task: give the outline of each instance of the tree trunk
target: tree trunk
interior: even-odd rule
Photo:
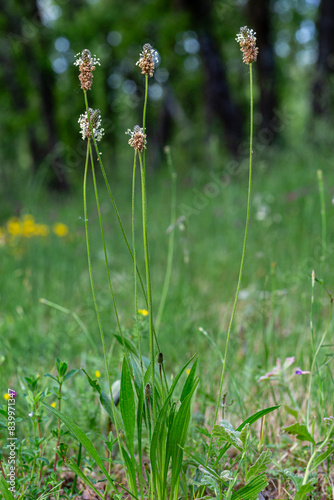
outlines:
[[[229,150],[233,155],[237,155],[240,143],[242,142],[242,117],[236,105],[232,100],[230,93],[224,65],[217,43],[212,34],[214,31],[212,28],[212,3],[204,0],[182,0],[182,4],[187,11],[191,14],[192,20],[192,24],[199,37],[201,55],[205,71],[205,95],[208,117],[216,116],[222,124],[226,139],[226,144]]]
[[[12,97],[13,106],[21,115],[24,111],[29,112],[31,105],[31,94],[37,92],[39,111],[39,121],[30,122],[26,131],[31,156],[32,170],[36,173],[42,164],[46,163],[49,168],[47,179],[49,187],[61,191],[67,191],[69,187],[64,171],[63,163],[57,150],[58,139],[57,129],[55,121],[55,106],[53,90],[55,83],[55,75],[52,69],[48,54],[48,48],[49,42],[46,35],[35,0],[30,0],[18,5],[14,3],[18,10],[7,8],[6,15],[8,26],[8,35],[9,52],[3,51],[2,59],[6,59],[6,66],[3,75],[8,91]],[[43,138],[39,135],[39,130],[43,130]]]
[[[259,110],[261,114],[261,118],[260,127],[263,131],[267,130],[271,132],[266,134],[272,141],[275,136],[275,132],[272,128],[272,124],[276,116],[275,112],[278,103],[277,92],[277,81],[275,69],[275,61],[274,50],[271,35],[271,18],[269,8],[270,1],[266,0],[249,0],[247,8],[250,21],[249,27],[256,32],[257,42],[259,49],[258,59],[256,63],[256,70],[259,88]]]
[[[333,0],[322,0],[320,5],[318,25],[318,57],[316,71],[316,76],[313,85],[313,111],[315,115],[319,115],[326,114],[331,116],[333,109],[333,92],[331,92],[330,77],[334,71],[334,4]]]

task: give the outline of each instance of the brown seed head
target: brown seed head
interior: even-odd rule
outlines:
[[[81,89],[86,91],[91,89],[93,78],[93,72],[95,69],[96,65],[100,65],[100,61],[96,56],[92,56],[88,49],[84,49],[81,54],[79,53],[75,56],[77,58],[73,65],[79,66],[80,71],[79,78],[81,85]]]
[[[162,365],[163,363],[164,358],[163,357],[163,353],[160,352],[157,357],[157,361],[159,365]]]
[[[136,65],[137,65],[142,69],[141,73],[147,75],[151,77],[153,77],[155,66],[158,62],[158,55],[157,51],[153,49],[149,43],[148,43],[143,46],[143,50],[140,54],[140,58],[137,62]]]
[[[129,128],[126,133],[130,135],[130,140],[129,138],[128,144],[136,150],[140,152],[142,152],[145,147],[146,150],[146,134],[143,133],[143,129],[138,125],[135,125],[135,126],[132,132]]]
[[[145,387],[145,389],[144,393],[146,398],[149,399],[151,395],[151,386],[148,382]]]
[[[243,54],[243,61],[246,65],[254,62],[257,60],[257,56],[259,51],[258,47],[256,47],[256,36],[255,38],[256,33],[251,29],[247,28],[247,26],[243,26],[245,27],[240,28],[240,32],[236,35],[236,40],[240,45],[240,49]]]

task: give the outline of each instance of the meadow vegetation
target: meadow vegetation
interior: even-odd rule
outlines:
[[[248,155],[236,162],[217,154],[218,136],[212,137],[204,154],[208,168],[204,169],[200,160],[187,170],[188,152],[167,147],[162,171],[150,170],[149,136],[134,152],[137,180],[133,187],[133,158],[127,143],[137,146],[135,133],[145,134],[145,124],[124,137],[124,152],[116,165],[103,156],[103,164],[136,265],[123,238],[98,157],[104,142],[96,144],[97,135],[86,100],[86,127],[83,136],[87,143],[86,174],[95,165],[96,183],[89,172],[83,208],[81,187],[74,188],[70,196],[51,195],[32,183],[23,193],[19,214],[3,214],[0,238],[2,268],[0,329],[1,419],[1,467],[0,498],[11,499],[5,480],[8,468],[7,428],[8,400],[15,399],[17,446],[15,498],[169,498],[270,499],[334,499],[334,438],[332,285],[333,281],[333,171],[330,167],[330,149],[318,149],[298,138],[288,141],[295,124],[290,120],[280,142],[268,150],[258,138],[254,138],[252,202],[244,269],[234,322],[230,323],[242,251],[247,203]],[[231,333],[221,397],[218,397],[229,325]],[[121,379],[119,406],[115,402],[116,385],[110,395],[110,386]],[[88,235],[92,277],[87,270],[86,231]],[[148,228],[149,259],[141,237]],[[91,277],[101,325],[100,329],[91,292]],[[164,288],[167,292],[164,308],[159,307]],[[82,81],[85,98],[90,82]],[[117,318],[110,292],[110,281],[116,305]],[[146,68],[145,86],[152,67]],[[139,274],[143,279],[145,294],[141,290]],[[153,324],[159,310],[158,326]]]

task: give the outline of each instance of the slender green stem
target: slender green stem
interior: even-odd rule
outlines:
[[[138,301],[137,278],[137,265],[136,260],[135,237],[135,188],[136,168],[137,152],[135,149],[133,170],[132,187],[132,246],[134,269],[134,291],[135,313],[135,325],[137,337],[137,342],[141,369],[143,373],[142,357],[141,350],[141,340],[139,331],[138,312]]]
[[[87,328],[81,320],[77,313],[74,312],[60,305],[43,298],[40,298],[39,301],[41,303],[67,314],[71,315],[78,325],[82,330],[86,336],[88,341],[90,342],[91,346],[97,356],[98,350],[97,346]]]
[[[249,162],[249,177],[248,188],[247,209],[245,229],[243,246],[237,286],[235,297],[228,329],[225,347],[224,359],[217,403],[215,412],[214,423],[215,424],[217,420],[220,405],[227,360],[227,356],[230,337],[240,289],[241,285],[244,264],[246,249],[250,213],[251,193],[252,171],[253,138],[253,93],[252,70],[252,63],[249,64],[250,72],[250,139]],[[207,464],[211,452],[212,442],[212,438],[211,438],[207,456]]]
[[[125,464],[123,457],[122,446],[117,423],[115,407],[113,400],[112,388],[107,355],[105,340],[102,324],[97,303],[92,271],[90,247],[89,239],[88,224],[87,197],[87,181],[88,165],[91,147],[90,138],[88,138],[83,186],[84,217],[85,223],[87,254],[89,274],[94,305],[97,318],[102,345],[107,376],[109,392],[110,394],[113,417],[115,424],[117,438],[122,457],[123,464]],[[116,487],[112,484],[113,488]]]
[[[307,419],[306,417],[307,426],[309,429],[310,421],[310,414],[311,394],[313,377],[313,373],[316,367],[322,404],[324,410],[326,410],[326,406],[324,400],[324,393],[320,373],[317,361],[317,357],[320,350],[324,342],[327,335],[331,319],[333,308],[333,302],[332,297],[330,303],[330,308],[326,326],[323,334],[318,346],[315,351],[315,342],[313,330],[313,313],[314,291],[314,279],[312,279],[312,290],[311,313],[311,319],[310,321],[312,338],[313,358],[311,368],[311,372],[310,376],[308,393],[307,410]]]
[[[82,448],[82,444],[80,442],[79,445],[77,460],[77,466],[80,467],[81,463]],[[73,481],[73,482],[71,490],[72,495],[74,495],[76,488],[77,478],[77,474],[75,474]]]
[[[323,284],[325,280],[325,271],[324,273],[325,268],[326,252],[327,251],[326,244],[327,235],[326,220],[325,200],[323,180],[323,172],[319,169],[317,172],[318,183],[319,189],[321,209],[322,236],[322,245],[321,268],[321,276]]]
[[[146,131],[146,115],[148,96],[148,75],[145,75],[145,93],[143,111],[143,132],[145,135]],[[145,150],[143,151],[143,155],[144,157]]]
[[[94,162],[92,153],[92,149],[90,146],[90,156],[92,172],[93,181],[96,203],[98,214],[101,235],[104,253],[108,282],[113,304],[117,325],[122,339],[124,350],[126,356],[128,361],[128,365],[131,366],[128,357],[128,352],[125,345],[125,340],[123,334],[122,328],[120,322],[115,297],[111,280],[109,265],[108,256],[106,247],[104,231],[103,226],[99,200],[95,173]]]
[[[156,408],[154,376],[155,361],[154,338],[153,313],[150,267],[147,228],[147,206],[146,183],[146,177],[145,166],[142,160],[141,154],[139,152],[139,158],[141,174],[142,200],[142,209],[143,231],[144,252],[145,256],[146,278],[147,293],[148,299],[149,321],[150,343],[151,376],[152,380],[153,413],[152,418],[154,424],[156,413]]]
[[[172,181],[171,213],[170,230],[168,246],[167,261],[166,271],[165,276],[164,282],[162,290],[160,302],[157,314],[155,324],[157,331],[159,331],[159,327],[164,309],[168,292],[171,276],[174,251],[175,230],[176,212],[176,174],[173,168],[173,166],[169,149],[166,153]]]
[[[317,453],[319,453],[324,446],[326,445],[330,438],[334,427],[334,424],[332,424],[328,432],[326,437],[319,447],[315,449],[313,453],[310,458],[306,468],[304,478],[302,484],[302,485],[306,485],[311,469],[311,465]]]
[[[88,225],[87,197],[87,181],[88,163],[90,152],[90,140],[88,137],[87,148],[87,152],[85,168],[84,176],[83,189],[84,213],[87,253],[89,274],[91,287],[93,298],[94,305],[98,323],[101,339],[103,350],[109,389],[111,398],[112,398],[111,382],[108,363],[107,355],[106,350],[105,339],[100,316],[97,303],[93,278],[89,238]]]
[[[110,187],[103,164],[102,159],[97,143],[93,130],[90,118],[88,102],[87,96],[87,92],[84,90],[84,97],[86,110],[93,141],[96,152],[101,170],[107,189],[108,193],[114,209],[122,234],[132,260],[134,259],[132,251],[130,245],[126,236],[119,212]],[[148,308],[148,299],[142,278],[137,265],[137,274],[139,279],[143,294],[147,306]],[[146,77],[145,103],[144,108],[144,121],[146,116],[146,110],[148,90],[148,77]],[[154,336],[158,351],[160,351],[159,345],[155,330],[153,330]],[[165,371],[163,367],[165,382],[167,386],[167,381]],[[144,149],[143,155],[145,151]]]
[[[86,110],[91,132],[94,145],[103,177],[106,185],[107,190],[115,212],[122,234],[132,260],[133,260],[133,256],[131,248],[125,233],[124,227],[122,223],[118,209],[110,187],[103,164],[102,159],[93,130],[91,123],[88,104],[87,96],[87,92],[84,90],[84,95]],[[145,289],[142,278],[137,267],[137,272],[142,289],[146,304],[148,304]]]
[[[139,329],[138,312],[138,301],[137,278],[137,266],[136,257],[135,234],[135,202],[136,168],[137,152],[135,149],[134,158],[133,170],[132,187],[132,246],[134,269],[134,285],[135,319],[135,326],[136,330],[138,351],[139,355],[141,372],[142,376],[142,384],[144,387],[144,374],[142,357],[141,348],[141,337]],[[139,473],[141,498],[143,498],[144,493],[143,486],[142,459],[142,448],[141,443],[138,442],[138,453]]]

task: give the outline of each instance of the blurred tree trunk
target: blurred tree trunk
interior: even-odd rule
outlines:
[[[320,4],[318,26],[318,57],[316,71],[316,76],[313,85],[313,111],[315,115],[323,115],[327,110],[327,115],[332,115],[333,109],[333,92],[331,91],[330,84],[331,77],[334,71],[334,0],[322,0]]]
[[[198,35],[199,39],[201,55],[205,71],[205,95],[208,117],[215,116],[219,119],[222,124],[224,131],[226,140],[226,144],[230,152],[234,155],[238,154],[239,146],[242,141],[242,117],[231,97],[223,60],[218,48],[218,44],[214,38],[212,26],[212,3],[205,0],[182,0],[181,3],[186,10],[190,13],[192,20],[192,24]]]
[[[250,22],[249,27],[253,29],[256,33],[257,40],[257,44],[259,48],[259,55],[256,64],[256,70],[260,92],[259,109],[261,116],[260,129],[267,129],[273,133],[267,136],[274,139],[274,132],[272,125],[276,117],[275,112],[278,103],[277,92],[277,81],[275,67],[275,61],[274,50],[271,36],[272,32],[271,27],[270,2],[267,0],[248,0],[247,9]]]
[[[64,171],[63,163],[57,150],[58,143],[55,116],[55,103],[54,96],[55,76],[49,57],[49,40],[46,32],[47,28],[42,23],[38,6],[35,0],[27,0],[21,3],[15,2],[6,5],[5,11],[7,22],[8,34],[6,47],[1,52],[1,60],[6,60],[6,66],[2,75],[9,93],[12,97],[13,106],[21,116],[24,112],[31,117],[26,126],[27,141],[30,151],[33,171],[37,173],[42,166],[48,169],[46,179],[49,187],[58,190],[66,191],[69,187]]]

